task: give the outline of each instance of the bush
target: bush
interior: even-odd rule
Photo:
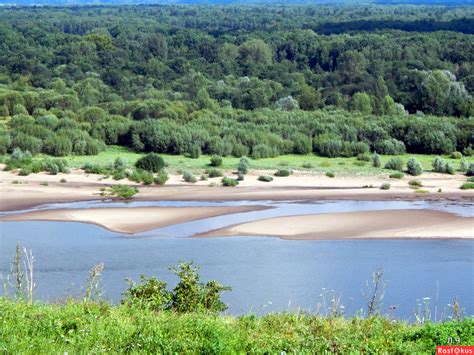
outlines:
[[[164,185],[169,179],[169,177],[165,170],[161,170],[154,179],[154,183],[158,185]]]
[[[330,178],[334,178],[335,177],[335,173],[333,172],[326,172],[325,175]]]
[[[72,144],[70,140],[66,137],[54,135],[45,141],[44,148],[44,152],[50,155],[55,156],[66,156],[72,154]]]
[[[462,159],[461,160],[459,166],[458,171],[466,173],[465,172],[467,171],[468,167],[466,160],[464,158]]]
[[[471,163],[468,168],[466,172],[466,176],[474,176],[474,163]]]
[[[362,161],[357,160],[353,162],[353,165],[361,167],[366,165],[367,162],[363,161]]]
[[[201,148],[200,146],[195,144],[195,145],[192,146],[189,152],[189,157],[193,159],[198,159],[201,155],[202,153]]]
[[[244,157],[242,157],[239,161],[237,168],[237,172],[240,174],[244,175],[247,174],[250,166],[250,162],[248,158]]]
[[[117,157],[114,162],[114,169],[117,170],[122,170],[126,168],[127,166],[127,164],[125,160],[120,157]]]
[[[266,175],[262,175],[258,177],[258,181],[266,182],[270,182],[273,181],[273,177]]]
[[[210,166],[217,167],[221,166],[223,162],[223,158],[220,156],[215,155],[210,158]]]
[[[137,168],[156,173],[163,169],[165,167],[165,163],[162,157],[155,153],[150,153],[139,159],[135,164]]]
[[[137,188],[125,185],[115,185],[110,188],[111,192],[111,195],[117,196],[121,199],[130,199],[136,194],[139,192]]]
[[[474,189],[474,182],[465,182],[465,184],[464,182],[460,188],[461,189],[463,190]]]
[[[450,155],[450,158],[453,159],[462,159],[462,153],[457,151],[454,152],[453,151]]]
[[[222,180],[222,185],[225,186],[234,187],[238,185],[239,183],[239,181],[238,180],[227,177],[224,177]]]
[[[467,178],[467,182],[474,182],[474,176],[470,176],[472,177]]]
[[[146,185],[150,185],[154,182],[154,178],[152,173],[147,171],[143,171],[141,175],[141,181]]]
[[[391,158],[385,165],[385,169],[403,171],[404,164],[402,159],[399,157],[393,157],[395,158]]]
[[[63,179],[60,179],[60,183],[67,183],[67,180],[65,178],[61,178]]]
[[[402,179],[404,176],[405,175],[401,172],[396,172],[389,175],[389,177],[393,179]]]
[[[445,168],[445,173],[452,175],[456,174],[455,173],[455,169],[453,165],[451,163],[447,162],[446,161]]]
[[[197,178],[190,172],[188,171],[184,171],[182,177],[184,181],[192,183],[196,183],[197,182]]]
[[[382,184],[380,188],[382,190],[389,190],[391,188],[391,184],[387,182],[386,182]]]
[[[445,160],[440,157],[436,157],[433,161],[432,163],[432,167],[434,172],[443,173],[445,172],[446,163]]]
[[[422,187],[422,182],[419,180],[411,180],[407,183],[412,187],[416,187],[417,188]]]
[[[259,159],[266,158],[275,157],[279,155],[279,152],[277,148],[273,146],[271,146],[264,144],[259,144],[252,147],[252,152],[251,157],[254,159]]]
[[[86,172],[84,173],[93,174],[105,174],[109,173],[105,167],[98,164],[95,164],[88,162],[82,166],[82,169]]]
[[[406,152],[406,148],[404,143],[395,139],[392,138],[384,140],[375,142],[373,146],[375,151],[380,154],[390,155],[394,155],[405,154]]]
[[[287,169],[278,169],[274,174],[274,176],[279,177],[286,177],[290,176],[291,172]]]
[[[380,168],[381,166],[381,161],[380,156],[376,153],[374,153],[371,158],[372,164],[373,167]]]
[[[416,176],[420,175],[423,173],[423,169],[421,164],[414,158],[410,158],[407,162],[407,171],[409,175]]]
[[[244,175],[240,173],[238,173],[237,181],[244,181]]]
[[[222,171],[218,169],[214,168],[210,169],[207,169],[206,172],[210,178],[222,177],[223,175]]]
[[[314,168],[314,165],[313,164],[309,162],[306,162],[302,164],[302,167],[306,169],[310,169]]]
[[[124,170],[117,170],[113,172],[112,178],[115,180],[121,180],[126,178],[127,176],[127,175]]]
[[[18,173],[19,176],[27,176],[31,174],[32,172],[31,168],[27,166],[25,167],[23,167]]]
[[[358,154],[356,159],[360,161],[363,161],[367,162],[371,161],[371,156],[367,153],[360,153],[362,154]]]

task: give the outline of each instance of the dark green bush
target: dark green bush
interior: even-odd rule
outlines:
[[[201,156],[202,152],[201,148],[200,146],[195,144],[195,145],[192,146],[188,154],[189,157],[193,159],[197,159]]]
[[[73,147],[71,141],[67,138],[62,136],[54,135],[47,140],[45,142],[43,150],[46,153],[53,156],[66,156],[71,154]]]
[[[453,159],[462,159],[462,153],[457,151],[454,152],[453,151],[450,155],[450,158]]]
[[[244,157],[242,157],[239,161],[237,168],[238,173],[243,175],[247,174],[250,166],[250,162],[248,158]]]
[[[335,177],[335,173],[333,172],[326,172],[325,175],[330,178],[334,178]]]
[[[399,157],[395,157],[393,158],[392,158],[386,163],[384,168],[387,169],[394,170],[403,171],[404,165],[404,164],[403,160]]]
[[[225,186],[234,187],[238,185],[239,183],[239,181],[238,180],[227,177],[224,177],[222,180],[222,185]]]
[[[423,169],[421,164],[414,158],[410,158],[407,162],[407,173],[413,176],[417,176],[422,174],[423,173]]]
[[[404,176],[405,175],[401,172],[396,172],[389,175],[389,177],[393,179],[402,179]]]
[[[258,177],[258,181],[266,182],[270,182],[273,181],[273,177],[266,175],[262,175]]]
[[[124,185],[114,185],[110,187],[111,193],[112,195],[120,198],[121,199],[130,199],[136,194],[140,191],[135,187]]]
[[[371,158],[372,164],[372,166],[377,168],[381,167],[381,161],[380,156],[376,153],[374,153]]]
[[[367,153],[361,153],[357,155],[357,160],[367,162],[371,161],[371,156]]]
[[[474,176],[474,163],[471,163],[468,168],[466,172],[466,176]]]
[[[474,189],[474,182],[467,182],[463,183],[461,187],[460,188],[460,189],[465,190]]]
[[[169,179],[169,177],[165,170],[161,170],[154,179],[155,184],[160,185],[164,185]]]
[[[382,184],[380,188],[382,190],[389,190],[391,188],[391,184],[387,182],[386,182]]]
[[[287,169],[278,169],[274,174],[274,176],[279,177],[287,177],[291,175],[291,171]]]
[[[165,167],[165,163],[162,157],[155,153],[150,153],[136,161],[135,166],[139,169],[156,173],[163,169]]]
[[[220,156],[215,155],[210,158],[210,166],[217,167],[221,166],[223,162],[223,158]]]

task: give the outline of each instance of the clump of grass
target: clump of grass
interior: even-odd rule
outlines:
[[[235,179],[233,179],[228,177],[224,177],[222,180],[222,185],[228,187],[234,187],[238,185],[239,183],[240,182]]]
[[[166,171],[162,170],[161,170],[154,179],[154,183],[158,185],[164,185],[169,179],[169,177]]]
[[[325,173],[325,177],[326,176],[330,178],[334,178],[335,177],[335,173],[331,171],[329,171]]]
[[[290,170],[286,169],[278,169],[274,174],[274,176],[279,177],[286,177],[290,176],[291,172]]]
[[[421,181],[419,180],[411,180],[407,183],[412,187],[415,188],[419,188],[423,186]]]
[[[210,164],[208,165],[215,167],[221,166],[223,162],[223,158],[221,156],[215,155],[210,158]]]
[[[371,160],[371,156],[367,153],[361,153],[357,155],[356,159],[359,161],[369,162]]]
[[[469,182],[474,182],[474,176],[470,176],[472,177],[468,177],[466,181]]]
[[[387,182],[386,182],[382,184],[380,188],[382,190],[389,190],[391,188],[391,184]]]
[[[39,184],[42,186],[49,186],[49,183],[46,181],[42,182]]]
[[[413,192],[417,193],[426,194],[424,193],[429,193],[429,191],[425,189],[417,189]]]
[[[187,171],[184,171],[182,177],[184,181],[192,183],[196,183],[197,181],[197,179],[194,174],[193,174],[189,171],[185,170]]]
[[[266,182],[270,182],[273,181],[273,177],[266,175],[262,175],[258,177],[258,181]]]
[[[60,179],[60,183],[67,183],[67,180],[65,178],[61,178],[63,179]]]
[[[309,162],[306,162],[302,164],[302,167],[306,169],[310,169],[314,168],[314,165],[313,164]]]
[[[332,165],[331,162],[327,161],[324,161],[319,165],[324,168],[329,167],[333,166]]]
[[[223,174],[221,170],[216,168],[206,169],[206,174],[208,174],[209,178],[223,177]]]
[[[402,179],[404,176],[405,175],[401,172],[395,172],[391,174],[388,176],[392,179]]]
[[[281,161],[277,164],[280,166],[289,166],[289,162],[287,161]]]
[[[136,194],[140,191],[135,187],[130,186],[126,185],[114,185],[110,187],[110,195],[118,197],[121,199],[130,199]]]
[[[207,181],[208,179],[208,177],[204,174],[202,174],[199,179],[201,181]]]
[[[361,167],[366,165],[367,163],[368,162],[364,161],[357,160],[353,162],[353,165]]]
[[[474,189],[474,182],[466,182],[461,185],[460,189],[465,190],[467,190]]]

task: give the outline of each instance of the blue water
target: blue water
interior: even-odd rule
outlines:
[[[36,298],[50,301],[63,298],[67,295],[82,295],[90,267],[100,262],[105,264],[102,282],[105,293],[104,297],[113,301],[119,301],[126,286],[125,278],[138,279],[140,274],[155,275],[173,285],[177,281],[168,268],[182,261],[192,260],[199,266],[203,280],[216,279],[234,289],[224,295],[224,300],[229,306],[229,312],[234,314],[305,310],[324,313],[323,298],[328,298],[333,291],[340,297],[346,314],[351,315],[367,306],[363,292],[372,272],[382,266],[386,285],[383,311],[387,312],[389,306],[396,306],[395,316],[413,321],[419,303],[429,302],[433,319],[441,319],[449,313],[449,305],[457,296],[467,315],[474,315],[474,242],[469,240],[351,240],[329,241],[291,241],[274,238],[242,237],[201,239],[188,237],[194,232],[199,232],[240,222],[278,215],[336,212],[362,210],[409,208],[426,208],[450,211],[468,216],[473,216],[473,207],[430,202],[376,201],[338,201],[310,204],[265,201],[264,204],[274,207],[269,210],[216,217],[155,230],[131,236],[110,232],[93,225],[68,222],[0,222],[0,274],[6,275],[17,243],[32,249],[35,257]],[[168,206],[258,204],[263,202],[163,202],[138,202],[119,206],[128,207],[147,205]],[[79,203],[67,205],[76,208],[98,207],[98,203]],[[104,205],[117,207],[115,203]]]

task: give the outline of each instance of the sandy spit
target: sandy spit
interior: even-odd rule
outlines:
[[[399,238],[434,238],[438,239],[457,238],[474,238],[474,217],[462,217],[452,213],[429,210],[385,210],[383,211],[368,211],[294,216],[270,218],[232,226],[202,234],[195,237],[253,236],[271,236],[294,240],[356,239]]]
[[[81,222],[95,224],[111,231],[130,234],[142,232],[171,225],[207,218],[229,214],[262,210],[270,207],[262,206],[234,206],[228,207],[225,206],[221,207],[143,207],[121,208],[105,208],[71,209],[44,210],[0,217],[0,221],[50,221]]]

